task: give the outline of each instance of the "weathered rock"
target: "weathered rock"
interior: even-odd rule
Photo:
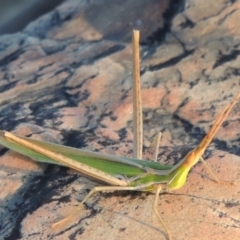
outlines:
[[[176,1],[170,6],[164,22],[158,22],[161,16],[161,11],[156,11],[161,1],[129,1],[124,5],[114,5],[112,0],[99,1],[67,1],[53,11],[32,23],[21,33],[0,37],[0,129],[15,130],[18,134],[61,143],[74,147],[83,148],[119,155],[132,156],[132,98],[130,29],[138,23],[142,33],[142,93],[144,109],[144,123],[145,143],[146,147],[159,130],[163,133],[161,145],[166,147],[161,148],[160,157],[163,162],[173,152],[185,147],[191,148],[197,145],[217,116],[239,91],[240,64],[239,60],[240,42],[238,24],[240,1],[220,1],[216,3],[193,0],[184,3]],[[88,201],[94,204],[81,210],[74,224],[70,223],[65,229],[55,232],[50,228],[51,224],[74,210],[78,200],[82,200],[90,188],[100,184],[73,171],[65,168],[36,163],[12,152],[8,153],[2,147],[2,156],[0,160],[1,195],[0,226],[0,237],[7,239],[166,239],[166,235],[152,210],[153,196],[143,193],[112,193],[95,196]],[[235,181],[236,186],[216,185],[206,173],[201,164],[197,165],[190,175],[187,184],[177,192],[161,195],[159,210],[173,235],[173,239],[237,239],[240,233],[239,194],[240,178],[239,180],[240,160],[239,132],[240,126],[238,103],[219,132],[205,156],[216,173],[223,181]],[[173,162],[180,160],[182,155],[174,155]],[[144,158],[151,158],[151,153],[144,152]],[[167,2],[163,2],[162,10],[166,9]]]

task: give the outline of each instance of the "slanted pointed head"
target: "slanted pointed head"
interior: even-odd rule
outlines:
[[[181,188],[185,183],[189,172],[192,167],[197,163],[203,153],[194,149],[186,155],[184,159],[178,164],[175,166],[171,172],[168,177],[168,185],[169,189],[173,190]]]

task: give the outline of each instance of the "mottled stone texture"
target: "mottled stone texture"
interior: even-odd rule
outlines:
[[[132,156],[132,112],[131,49],[130,36],[132,27],[138,27],[142,30],[141,70],[145,142],[146,148],[159,130],[163,133],[159,159],[164,161],[171,157],[174,163],[181,159],[180,149],[195,147],[205,134],[221,110],[239,91],[240,59],[240,1],[208,1],[192,0],[167,2],[154,0],[150,1],[121,1],[67,1],[53,11],[32,23],[22,32],[0,37],[0,128],[13,131],[19,134],[60,143],[74,147],[83,148],[119,155]],[[98,194],[89,200],[88,206],[81,210],[74,223],[70,223],[63,229],[55,232],[50,228],[51,224],[70,213],[91,188],[99,183],[67,168],[37,163],[1,147],[0,170],[1,191],[0,210],[0,233],[1,239],[135,239],[166,239],[166,234],[152,211],[153,195],[144,193],[118,193]],[[212,181],[200,163],[193,169],[185,186],[177,192],[162,195],[160,199],[159,210],[170,230],[174,240],[203,240],[240,239],[240,215],[239,211],[240,197],[240,152],[239,139],[240,119],[239,114],[240,104],[237,104],[204,156],[222,181],[235,181],[235,186],[219,185]],[[151,152],[145,151],[144,158],[151,158]],[[164,11],[164,21],[160,17]]]

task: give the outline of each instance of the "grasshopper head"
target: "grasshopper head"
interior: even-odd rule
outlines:
[[[204,151],[196,151],[199,149],[194,149],[186,155],[184,159],[178,164],[174,167],[168,177],[168,183],[169,189],[173,189],[172,190],[181,188],[185,183],[187,178],[187,176],[191,168],[197,163],[203,152]]]
[[[184,167],[178,167],[180,168],[176,168],[173,172],[171,172],[169,176],[169,180],[168,185],[169,189],[173,190],[181,188],[185,183],[186,181],[189,170]]]

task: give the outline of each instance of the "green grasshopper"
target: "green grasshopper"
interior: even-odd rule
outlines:
[[[0,131],[0,144],[14,151],[18,152],[31,158],[36,161],[61,165],[70,167],[84,174],[105,182],[112,186],[102,186],[94,187],[81,202],[81,205],[87,201],[95,192],[120,191],[138,191],[151,192],[155,193],[155,197],[153,205],[153,209],[168,235],[168,239],[172,239],[170,232],[159,213],[157,208],[160,194],[164,186],[170,190],[175,190],[181,188],[185,183],[190,170],[200,159],[207,166],[202,157],[203,153],[210,143],[218,130],[240,97],[240,92],[234,99],[231,104],[224,109],[215,121],[213,125],[207,134],[196,148],[191,151],[180,161],[175,165],[164,165],[157,162],[125,157],[104,154],[83,150],[73,148],[51,143],[27,138],[26,137],[18,136],[6,131]],[[53,225],[54,229],[64,225],[74,214]],[[209,168],[208,168],[216,181],[219,182]]]

